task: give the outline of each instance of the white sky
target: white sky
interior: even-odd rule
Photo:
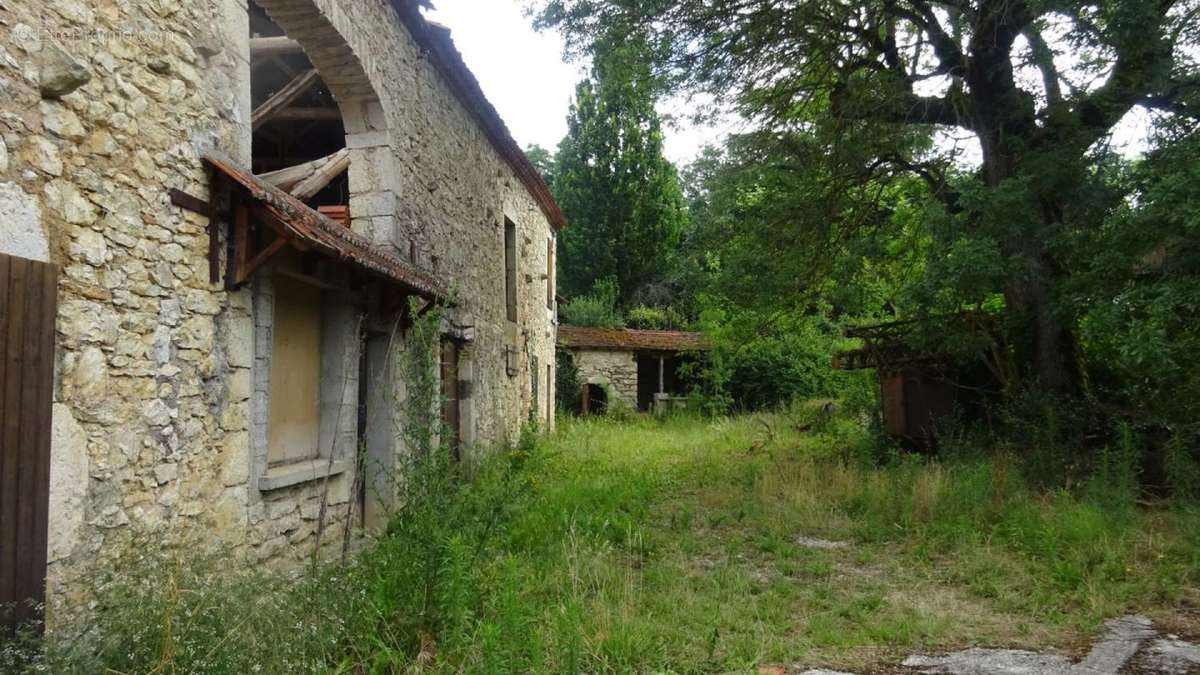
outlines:
[[[537,33],[523,10],[526,0],[434,0],[436,10],[426,13],[428,17],[449,27],[456,45],[521,147],[537,144],[554,151],[566,133],[566,116],[576,83],[586,76],[587,64],[562,62],[563,40],[557,32]],[[676,99],[664,102],[659,107],[662,114],[679,120],[665,129],[665,156],[681,167],[696,157],[703,146],[720,143],[727,134],[743,130],[737,121],[725,122],[714,127],[698,126],[686,122],[688,102]],[[1145,151],[1149,114],[1139,107],[1131,112],[1113,132],[1114,148],[1128,157]],[[965,158],[970,165],[972,151]]]
[[[521,147],[537,144],[553,151],[567,132],[566,115],[576,84],[587,75],[587,63],[563,64],[563,39],[555,32],[539,33],[532,29],[532,20],[523,14],[524,0],[434,0],[435,10],[425,16],[449,27],[455,43],[489,99],[497,109]],[[665,130],[665,156],[681,165],[693,159],[704,145],[719,142],[729,130],[682,124]],[[661,107],[664,113],[686,111],[686,103],[668,102]]]

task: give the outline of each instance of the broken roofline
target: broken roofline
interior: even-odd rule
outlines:
[[[486,97],[477,79],[467,66],[451,37],[449,29],[425,19],[418,7],[432,8],[431,0],[391,0],[392,5],[403,23],[423,50],[455,95],[474,118],[496,150],[511,167],[555,230],[565,227],[567,222],[543,178],[514,139],[500,115]]]
[[[280,189],[267,183],[216,152],[211,152],[204,157],[204,161],[223,177],[240,186],[251,200],[263,206],[282,231],[276,233],[282,238],[294,244],[313,247],[325,255],[347,262],[388,279],[422,296],[432,299],[444,299],[449,296],[443,283],[396,256],[381,250],[370,240],[337,223]]]

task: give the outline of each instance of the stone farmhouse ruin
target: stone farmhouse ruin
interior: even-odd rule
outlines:
[[[665,413],[671,409],[686,405],[687,383],[681,372],[681,366],[698,353],[708,349],[708,344],[700,333],[622,328],[606,328],[560,325],[557,332],[558,346],[571,354],[580,384],[580,406],[582,414],[604,414],[610,406],[617,404],[642,412]]]
[[[163,541],[186,536],[229,546],[246,560],[284,563],[312,552],[320,512],[331,531],[365,531],[383,521],[394,495],[383,471],[401,468],[405,453],[399,410],[406,383],[395,366],[416,310],[447,302],[441,361],[442,413],[456,453],[464,456],[512,440],[530,418],[546,428],[554,425],[555,309],[554,250],[563,215],[456,51],[448,30],[423,18],[424,0],[5,0],[0,7],[0,209],[0,510],[0,603],[42,597],[44,578],[52,601],[72,597],[77,579],[145,533]]]

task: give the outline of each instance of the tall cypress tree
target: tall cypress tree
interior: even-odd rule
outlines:
[[[559,148],[553,191],[570,224],[560,238],[560,282],[566,294],[586,294],[598,280],[611,278],[617,281],[619,303],[624,307],[641,287],[662,277],[671,262],[686,216],[675,167],[664,158],[661,120],[654,107],[660,89],[650,74],[644,44],[628,42],[598,47],[591,77],[577,84],[575,100],[568,115],[569,132]]]

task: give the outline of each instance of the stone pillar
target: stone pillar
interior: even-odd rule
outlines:
[[[340,103],[346,130],[346,146],[350,156],[349,174],[351,227],[356,232],[370,238],[378,244],[393,247],[402,255],[408,255],[408,243],[396,241],[397,196],[394,189],[398,182],[386,119],[381,105],[376,99]]]

